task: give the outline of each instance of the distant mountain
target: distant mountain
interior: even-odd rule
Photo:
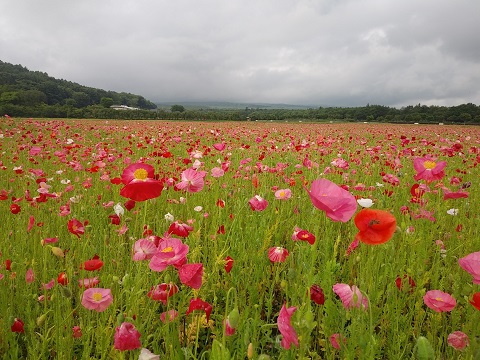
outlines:
[[[57,79],[50,76],[46,73],[38,71],[32,71],[21,65],[15,65],[0,61],[0,105],[8,105],[26,107],[34,107],[42,105],[51,105],[70,106],[74,108],[84,108],[93,105],[101,105],[107,108],[114,104],[143,109],[155,109],[156,105],[142,96],[129,93],[109,91],[85,86],[70,81]]]
[[[318,106],[284,104],[262,103],[247,103],[239,102],[241,103],[231,102],[223,102],[207,101],[203,102],[199,101],[179,101],[175,102],[156,102],[157,108],[162,108],[169,109],[173,105],[181,105],[188,109],[203,109],[205,110],[210,109],[214,110],[229,109],[247,109],[245,108],[254,109],[289,109],[293,110],[298,109],[306,109],[318,107]]]

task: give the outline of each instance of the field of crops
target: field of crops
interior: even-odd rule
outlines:
[[[424,125],[266,123],[49,120],[2,118],[0,128],[0,357],[7,359],[474,359],[480,357],[480,236],[479,223],[480,128]]]

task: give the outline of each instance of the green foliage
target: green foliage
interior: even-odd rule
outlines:
[[[171,106],[171,112],[183,112],[185,111],[185,107],[181,105],[176,104]]]

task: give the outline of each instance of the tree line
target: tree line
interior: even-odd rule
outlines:
[[[182,104],[176,104],[167,109],[158,107],[152,102],[142,96],[123,92],[119,93],[84,86],[64,80],[59,80],[38,71],[31,71],[20,65],[14,65],[0,61],[0,116],[7,115],[14,117],[108,119],[138,119],[226,121],[299,121],[326,122],[331,121],[413,123],[480,124],[480,106],[471,103],[448,107],[444,106],[428,106],[420,104],[397,108],[380,105],[369,105],[358,107],[323,107],[303,109],[244,108],[246,109],[186,109]],[[136,108],[135,110],[117,110],[110,107],[115,104]]]

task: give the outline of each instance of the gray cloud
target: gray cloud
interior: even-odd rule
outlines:
[[[21,0],[6,0],[0,4],[0,59],[85,85],[111,90],[138,93],[154,101],[207,100],[249,102],[266,102],[337,106],[356,106],[368,103],[395,106],[414,104],[454,105],[469,102],[480,104],[480,45],[477,37],[480,27],[476,17],[480,12],[480,2],[469,0],[450,1],[446,0],[403,1],[385,0],[294,0],[236,1],[206,0],[201,2],[154,0],[128,1],[124,0],[106,1],[84,0],[80,2]]]

